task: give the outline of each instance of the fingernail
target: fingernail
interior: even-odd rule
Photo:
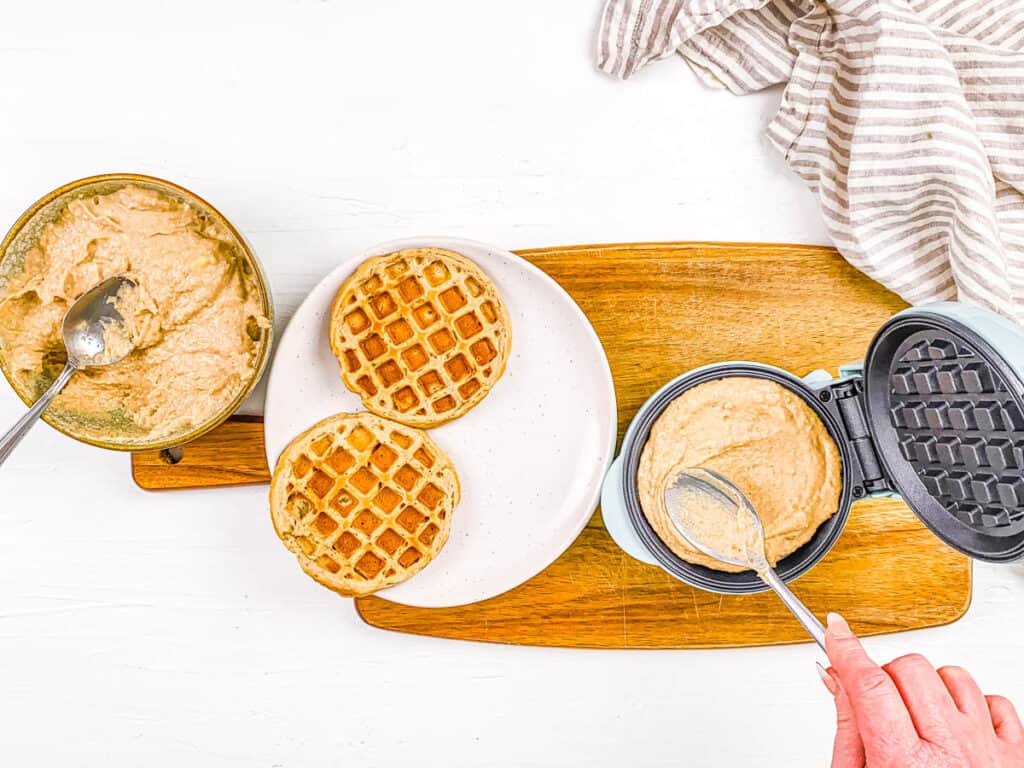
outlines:
[[[834,696],[836,695],[836,690],[835,683],[824,667],[818,662],[814,662],[819,675],[823,683],[830,693]]]
[[[827,614],[827,629],[834,637],[844,637],[854,635],[845,619],[840,614],[833,612]]]

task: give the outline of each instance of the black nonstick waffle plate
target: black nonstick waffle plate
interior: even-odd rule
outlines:
[[[924,311],[899,314],[879,331],[869,350],[864,372],[868,414],[879,455],[891,482],[924,522],[948,544],[978,559],[1003,562],[1024,557],[1024,386],[1017,371],[977,331],[946,315]]]

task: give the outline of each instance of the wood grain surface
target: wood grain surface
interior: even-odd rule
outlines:
[[[179,490],[269,483],[270,475],[265,452],[262,417],[233,416],[214,430],[177,449],[133,453],[131,462],[133,479],[144,490]]]
[[[750,360],[776,365],[800,374],[861,359],[875,330],[905,303],[852,268],[830,247],[747,244],[670,243],[570,247],[519,252],[560,281],[590,318],[609,357],[619,401],[619,437],[643,401],[667,380],[695,366],[726,360]],[[801,628],[773,595],[721,596],[699,591],[623,554],[606,534],[598,512],[575,543],[555,563],[523,585],[483,603],[448,609],[408,608],[374,596],[355,601],[360,614],[371,625],[392,630],[453,638],[536,645],[602,648],[705,648],[809,641]],[[855,505],[845,531],[830,555],[792,587],[816,613],[839,609],[863,635],[950,623],[964,614],[971,599],[971,564],[931,535],[900,501],[873,499]],[[260,424],[234,420],[184,448],[181,461],[171,466],[157,452],[132,456],[136,482],[148,489],[184,488],[268,481]]]
[[[404,632],[462,639],[521,644],[589,648],[704,648],[810,642],[810,638],[774,594],[724,596],[700,591],[674,579],[657,568],[640,563],[618,549],[596,516],[569,550],[545,571],[512,591],[479,604],[449,609],[405,608],[374,597],[356,601],[361,617],[371,625]],[[839,542],[825,560],[790,586],[820,618],[829,610],[840,610],[859,634],[870,635],[948,623],[960,617],[970,604],[970,561],[938,542],[899,501],[874,499],[858,503]]]

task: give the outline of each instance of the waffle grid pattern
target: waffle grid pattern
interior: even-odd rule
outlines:
[[[507,310],[495,287],[476,265],[457,253],[440,249],[411,249],[367,260],[341,288],[332,310],[331,341],[346,386],[362,398],[365,406],[376,414],[416,426],[433,427],[461,416],[481,400],[503,373],[509,351],[510,327]]]
[[[890,420],[898,435],[902,456],[912,464],[928,492],[963,524],[980,533],[991,535],[1011,535],[1024,530],[1024,414],[1000,374],[963,341],[950,339],[937,332],[921,331],[906,338],[897,350],[890,374]]]
[[[303,569],[317,581],[347,596],[363,595],[399,583],[422,569],[437,553],[447,540],[452,512],[459,499],[458,479],[450,462],[425,433],[365,413],[337,415],[319,423],[295,440],[283,453],[274,476],[271,491],[271,506],[276,532],[298,559]]]

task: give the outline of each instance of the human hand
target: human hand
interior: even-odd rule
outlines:
[[[1024,728],[1011,702],[1001,696],[984,696],[971,675],[959,667],[943,667],[936,671],[922,655],[914,654],[900,657],[881,668],[870,659],[844,619],[836,614],[829,614],[826,641],[831,668],[827,671],[819,666],[822,679],[835,698],[838,722],[831,768],[1024,768]]]

